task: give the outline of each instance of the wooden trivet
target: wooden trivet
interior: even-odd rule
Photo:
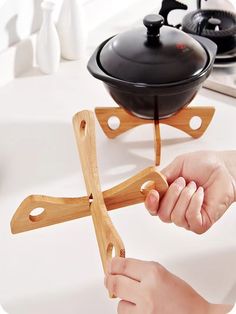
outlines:
[[[194,138],[200,138],[206,130],[210,123],[212,119],[215,112],[215,107],[197,106],[195,107],[187,107],[178,111],[175,115],[165,118],[159,120],[145,119],[139,118],[129,113],[122,108],[118,107],[97,107],[95,110],[96,115],[101,127],[108,138],[112,139],[131,129],[141,125],[148,124],[153,124],[154,128],[154,138],[155,160],[155,165],[159,165],[161,157],[161,143],[160,128],[160,124],[166,124],[181,130]],[[109,125],[109,120],[111,117],[115,117],[119,119],[120,123],[119,127],[113,130]],[[190,124],[193,117],[199,117],[201,120],[201,124],[198,129],[193,129]]]
[[[139,203],[144,201],[146,195],[150,189],[156,189],[162,195],[167,190],[168,185],[163,175],[159,173],[155,167],[150,167],[144,170],[118,185],[112,188],[102,192],[100,184],[97,162],[96,151],[95,126],[95,118],[93,112],[85,110],[76,114],[73,119],[74,129],[87,191],[87,195],[82,197],[74,198],[62,198],[39,195],[32,195],[23,200],[13,216],[11,223],[11,229],[13,234],[19,233],[52,225],[91,215],[92,217],[104,271],[106,273],[106,267],[107,259],[111,259],[113,248],[116,256],[125,257],[125,247],[108,214],[107,210],[115,209]],[[37,208],[44,208],[43,212],[37,215],[32,214],[33,210]]]

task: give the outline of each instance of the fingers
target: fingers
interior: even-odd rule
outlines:
[[[158,214],[159,218],[164,222],[168,223],[172,222],[171,219],[171,214],[183,189],[185,188],[186,184],[185,179],[181,177],[180,177],[172,183],[167,191],[163,197],[159,207]]]
[[[128,302],[135,304],[137,303],[141,296],[140,287],[140,283],[130,278],[120,275],[108,275],[105,280],[105,285],[111,295],[114,295],[119,298]]]
[[[108,261],[108,265],[107,270],[108,268],[108,273],[114,275],[121,275],[126,276],[139,282],[145,277],[145,273],[149,270],[149,266],[148,262],[142,261],[135,259],[127,258],[115,257],[110,261]]]
[[[196,183],[192,181],[182,190],[180,195],[171,214],[171,221],[176,225],[180,227],[183,227],[187,229],[189,228],[189,225],[187,220],[186,217],[187,210],[193,196],[197,189]]]
[[[201,212],[202,216],[202,228],[198,231],[200,232],[195,232],[200,234],[206,232],[213,224],[213,223],[210,218],[209,214],[203,207]]]
[[[131,314],[136,313],[136,305],[133,304],[129,302],[123,300],[119,302],[117,312],[119,314]]]
[[[183,227],[194,232],[199,234],[204,232],[208,230],[212,224],[211,220],[208,214],[203,205],[204,201],[204,191],[202,187],[197,188],[196,182],[191,181],[186,186],[186,182],[183,177],[179,177],[170,185],[167,191],[161,200],[157,191],[153,190],[149,193],[146,199],[145,204],[151,215],[158,215],[163,222],[170,223],[172,222],[178,226]]]
[[[148,210],[150,214],[154,216],[157,215],[159,204],[159,198],[160,200],[159,193],[155,190],[151,190],[146,198],[145,202],[145,206],[147,210]]]
[[[199,187],[193,196],[189,204],[188,208],[186,212],[186,217],[190,230],[191,230],[196,233],[200,233],[202,232],[203,224],[203,219],[201,210],[202,208],[204,197],[204,191],[202,187]]]
[[[168,183],[172,183],[175,180],[182,175],[183,166],[184,160],[184,155],[183,155],[174,159],[168,166],[163,169],[162,169],[161,173],[165,176],[168,182]]]
[[[204,191],[202,187],[197,188],[196,183],[192,181],[187,184],[184,178],[180,177],[173,182],[166,193],[160,202],[159,195],[157,191],[152,190],[149,194],[146,200],[145,204],[147,208],[152,215],[158,215],[161,220],[167,223],[171,223],[172,222],[178,226],[183,227],[196,233],[202,233],[206,231],[210,226],[211,222],[207,214],[203,209]]]

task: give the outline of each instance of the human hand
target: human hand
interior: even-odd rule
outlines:
[[[134,259],[126,259],[117,257],[108,263],[108,273],[105,279],[105,285],[111,295],[114,295],[121,300],[118,305],[118,314],[190,314],[219,314],[227,313],[233,306],[221,305],[214,305],[209,303],[204,299],[192,288],[185,282],[172,274],[159,264],[155,262],[147,262]]]
[[[152,190],[148,195],[145,202],[146,207],[152,215],[157,215],[164,222],[168,223],[172,222],[179,226],[200,234],[208,230],[225,212],[228,208],[235,200],[235,167],[232,171],[232,164],[236,165],[236,156],[230,152],[221,153],[206,151],[188,153],[178,157],[168,166],[162,170],[170,186],[160,201],[158,191]]]

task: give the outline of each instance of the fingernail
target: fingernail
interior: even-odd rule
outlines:
[[[149,193],[148,200],[150,204],[151,205],[155,205],[157,202],[157,194],[158,192],[153,190]]]
[[[197,186],[195,182],[194,181],[190,181],[188,185],[189,188],[192,189],[196,190],[197,188]]]
[[[175,180],[175,184],[176,184],[181,187],[185,187],[186,186],[186,182],[184,178],[182,177],[180,177]]]
[[[204,190],[203,187],[200,186],[197,191],[198,192],[202,194],[204,194]]]

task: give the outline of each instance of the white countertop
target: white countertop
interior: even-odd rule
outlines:
[[[59,72],[52,76],[44,76],[36,68],[0,90],[0,224],[0,301],[6,308],[10,314],[46,314],[115,313],[117,300],[110,300],[103,286],[103,276],[99,253],[91,218],[86,218],[13,236],[10,232],[10,219],[20,202],[29,194],[45,194],[55,196],[85,196],[85,188],[71,122],[73,114],[86,108],[93,110],[95,106],[111,106],[115,105],[101,83],[90,76],[86,69],[86,59],[75,62],[62,62]],[[232,206],[226,215],[206,234],[199,236],[171,225],[164,224],[147,213],[143,205],[136,205],[112,212],[110,215],[126,246],[127,256],[148,260],[156,260],[187,281],[204,296],[214,302],[233,302],[236,298],[236,206]],[[182,132],[167,126],[161,126],[162,142],[162,167],[179,154],[190,151],[203,149],[222,150],[235,148],[236,122],[236,99],[202,89],[193,102],[194,105],[212,105],[216,107],[216,114],[208,130],[202,138],[194,140]],[[141,170],[153,164],[153,131],[150,125],[137,128],[113,140],[107,139],[97,123],[97,145],[100,176],[103,189],[113,186]]]

